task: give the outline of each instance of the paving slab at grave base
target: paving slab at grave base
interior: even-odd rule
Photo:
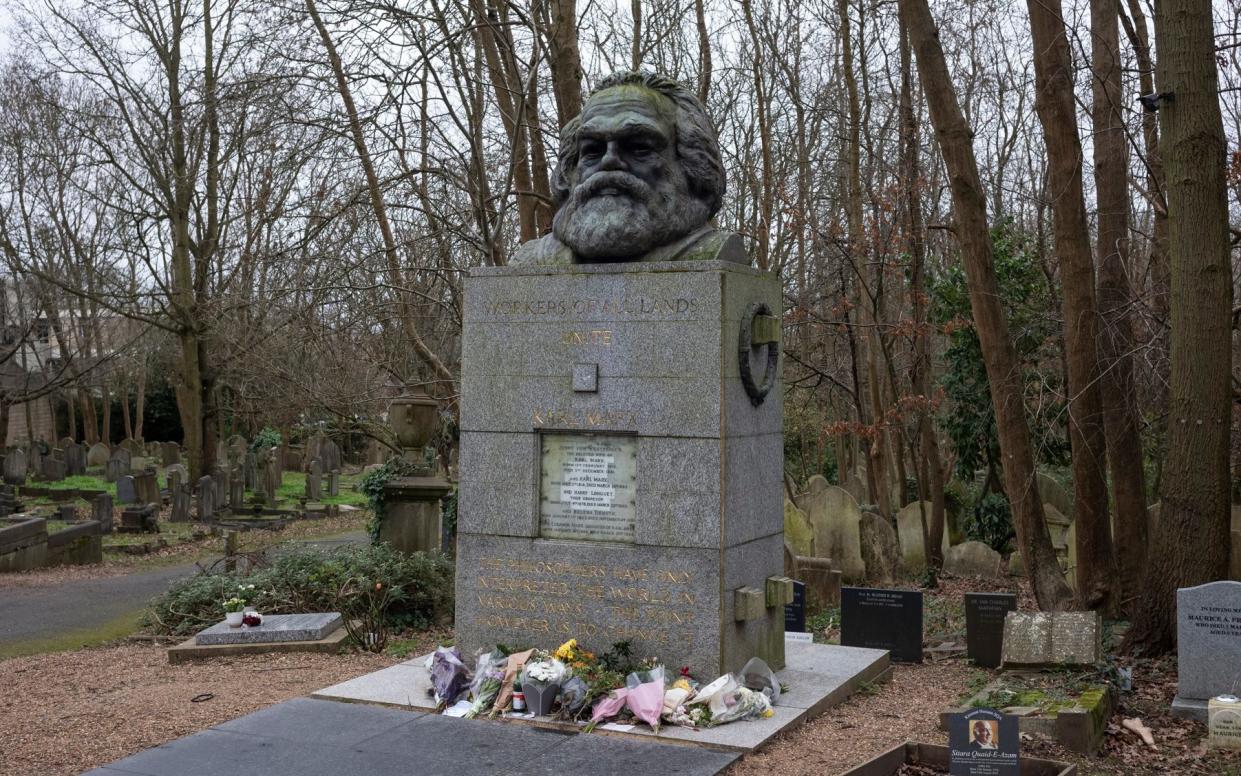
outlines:
[[[582,776],[623,773],[674,773],[686,776],[715,776],[737,759],[737,754],[595,735],[575,735],[527,726],[503,725],[412,711],[301,698],[281,703],[184,738],[178,739],[88,772],[85,776],[334,776],[351,773],[384,776],[431,774],[438,776],[549,776],[567,773]]]
[[[297,652],[324,653],[335,653],[348,643],[349,637],[347,630],[342,627],[322,639],[305,641],[285,641],[233,644],[199,645],[193,637],[167,650],[169,663],[178,664],[194,660],[214,657]]]
[[[665,724],[657,735],[643,724],[628,730],[596,728],[595,733],[644,741],[707,747],[715,750],[745,753],[759,748],[778,734],[803,723],[845,700],[864,685],[887,680],[892,672],[888,652],[882,650],[793,642],[786,642],[786,668],[775,673],[781,683],[788,686],[788,692],[782,693],[770,718],[745,720],[696,731],[688,728]],[[424,665],[428,656],[424,656],[317,691],[312,698],[434,712],[430,676]],[[507,716],[490,722],[572,733],[579,732],[583,726],[577,723],[559,722],[546,717],[531,718]],[[707,682],[715,677],[702,677]]]

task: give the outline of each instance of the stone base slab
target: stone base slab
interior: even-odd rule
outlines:
[[[195,643],[201,646],[235,644],[310,641],[322,640],[343,625],[343,620],[339,612],[278,615],[266,615],[260,625],[233,627],[222,621],[202,631],[195,636]]]
[[[1173,715],[1180,718],[1197,720],[1205,725],[1208,721],[1208,699],[1186,698],[1178,695],[1172,701],[1171,708]]]
[[[333,654],[348,643],[349,637],[346,628],[340,628],[323,639],[308,641],[277,642],[213,645],[197,645],[193,637],[175,646],[168,649],[168,659],[170,664],[176,664],[213,657],[250,655],[274,653],[305,652]]]
[[[779,698],[772,718],[740,721],[698,731],[665,724],[657,735],[643,724],[625,732],[597,727],[594,733],[676,744],[695,745],[725,751],[749,752],[759,748],[778,734],[801,724],[844,701],[864,685],[887,680],[892,673],[888,653],[881,650],[789,642],[785,646],[786,668],[776,672],[778,679],[790,689]],[[320,690],[312,694],[311,698],[430,711],[434,710],[429,672],[425,668],[427,654],[415,659]],[[580,730],[584,725],[554,721],[546,717],[531,718],[505,717],[495,721],[529,725],[568,732]],[[706,682],[715,677],[701,677]]]

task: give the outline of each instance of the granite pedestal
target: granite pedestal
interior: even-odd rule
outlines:
[[[792,589],[783,574],[782,409],[777,364],[781,285],[776,277],[731,262],[683,262],[477,268],[465,282],[461,416],[461,471],[456,578],[456,642],[465,654],[500,643],[552,648],[574,636],[590,649],[605,650],[616,641],[629,641],[636,655],[657,656],[667,665],[687,665],[701,677],[738,669],[755,654],[777,669],[784,664],[783,608]]]
[[[441,501],[452,489],[451,483],[435,477],[406,477],[392,480],[384,486],[384,516],[380,528],[379,539],[404,552],[437,551],[442,549],[442,510]]]

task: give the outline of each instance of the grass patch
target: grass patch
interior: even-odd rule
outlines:
[[[356,489],[356,485],[361,475],[343,475],[339,477],[339,492],[337,496],[327,496],[327,476],[322,477],[321,496],[317,503],[364,507],[368,504],[365,495]],[[276,493],[277,499],[285,506],[298,503],[305,499],[306,491],[306,474],[301,472],[285,472],[281,484]],[[245,492],[246,503],[252,503],[254,493],[251,489]]]
[[[120,616],[101,625],[60,634],[53,637],[32,639],[0,645],[0,659],[53,652],[70,651],[86,647],[96,646],[124,638],[138,630],[142,614],[140,609]]]
[[[76,490],[81,489],[90,490],[107,491],[115,497],[116,493],[116,483],[109,483],[100,476],[88,475],[75,475],[56,482],[38,483],[31,483],[37,486],[53,490]]]
[[[839,629],[840,621],[840,608],[828,608],[808,616],[806,622],[806,627],[814,636],[815,643],[830,643],[826,635],[826,631]]]

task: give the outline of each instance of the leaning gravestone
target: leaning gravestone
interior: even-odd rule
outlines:
[[[314,459],[311,462],[305,481],[305,495],[308,500],[316,501],[320,499],[322,494],[322,473],[323,465],[319,459]]]
[[[28,468],[26,452],[18,447],[9,447],[4,458],[4,469],[3,476],[5,484],[14,485],[23,485],[26,481]]]
[[[873,584],[887,584],[893,581],[899,565],[900,553],[896,533],[886,519],[877,514],[868,512],[862,515],[859,525],[862,557],[866,568],[867,580]]]
[[[1241,695],[1241,582],[1219,581],[1177,591],[1177,630],[1178,692],[1172,703],[1173,714],[1207,722],[1207,701],[1216,695]]]
[[[1042,667],[1062,665],[1087,666],[1096,664],[1101,658],[1101,625],[1098,612],[1017,612],[1006,614],[1003,638],[1002,664],[1005,668],[1026,667]]]
[[[806,557],[815,557],[815,552],[813,528],[805,514],[790,501],[786,499],[784,505],[784,530],[785,542],[797,556]]]
[[[892,661],[922,663],[923,615],[923,595],[920,591],[845,587],[841,591],[841,645],[890,650]]]
[[[1039,472],[1037,477],[1039,492],[1042,501],[1045,505],[1049,504],[1071,521],[1075,513],[1075,508],[1072,494],[1047,474]]]
[[[620,156],[636,165],[621,132],[642,132],[666,148],[658,168],[646,168],[660,188],[689,174],[689,184],[659,201],[637,185],[600,186],[593,166],[573,162],[556,173],[569,203],[558,213],[556,232],[522,245],[507,266],[475,268],[464,282],[461,425],[461,472],[456,574],[456,642],[466,654],[504,642],[551,648],[571,637],[601,645],[628,640],[634,652],[717,676],[759,655],[775,670],[784,665],[784,607],[790,586],[782,574],[782,399],[778,376],[781,287],[775,275],[750,269],[740,239],[708,224],[723,191],[722,166],[685,164],[676,147],[692,144],[704,160],[719,162],[718,144],[695,94],[667,79],[649,74],[607,78],[585,104],[584,116],[602,122],[594,142],[614,143]],[[575,121],[561,143],[582,160]],[[693,619],[674,625],[667,613],[692,607]],[[616,170],[607,176],[637,184],[633,173]]]
[[[949,775],[954,776],[1017,776],[1021,773],[1019,752],[1020,748],[1019,719],[1015,716],[1002,714],[994,709],[977,708],[949,717]]]
[[[816,475],[809,479],[806,493],[799,497],[798,506],[805,511],[814,531],[815,552],[818,557],[830,558],[840,571],[846,581],[862,581],[865,577],[866,568],[861,552],[860,524],[861,512],[854,498],[841,488],[830,486],[823,477]]]
[[[967,656],[980,666],[991,668],[1000,667],[1002,660],[1002,650],[1005,619],[1008,612],[1016,610],[1017,603],[1015,595],[1003,593],[974,593],[966,592],[964,596],[967,636]]]
[[[943,570],[947,573],[958,576],[974,576],[990,579],[997,579],[1003,577],[1002,564],[1002,556],[995,550],[983,542],[969,541],[950,547],[945,555]]]
[[[213,517],[216,509],[215,504],[215,481],[209,476],[199,477],[195,491],[195,495],[197,503],[197,521],[202,522],[209,522]]]
[[[103,442],[96,442],[89,447],[86,460],[87,465],[91,467],[101,467],[106,465],[110,457],[110,450]]]

